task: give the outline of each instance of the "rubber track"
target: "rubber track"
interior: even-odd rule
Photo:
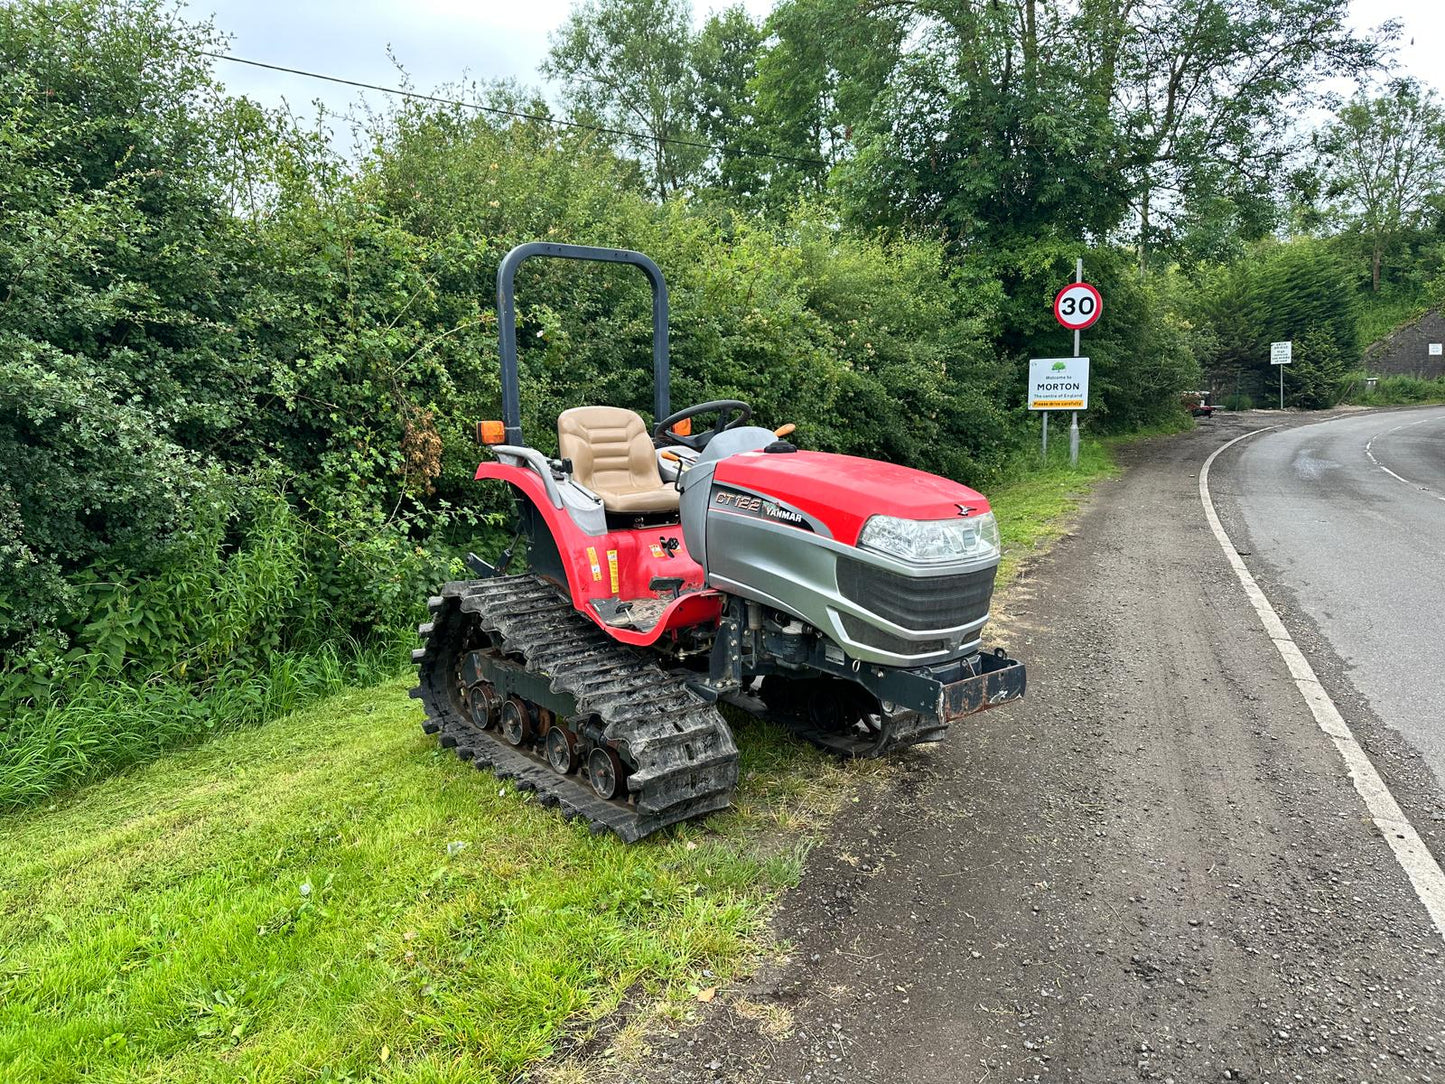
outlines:
[[[594,832],[611,831],[629,843],[673,823],[727,808],[738,776],[738,753],[731,731],[716,709],[687,691],[683,679],[662,669],[654,660],[614,640],[572,607],[571,601],[551,583],[529,575],[447,583],[428,603],[433,619],[419,628],[424,645],[412,654],[419,667],[419,684],[410,694],[422,700],[428,717],[422,727],[463,758],[537,793],[541,802],[588,821]],[[559,776],[541,761],[505,743],[496,730],[481,730],[452,706],[455,661],[469,628],[480,625],[500,652],[523,658],[527,670],[548,676],[552,690],[575,698],[578,717],[600,717],[606,737],[626,751],[635,767],[627,779],[629,802],[601,799],[580,775]]]

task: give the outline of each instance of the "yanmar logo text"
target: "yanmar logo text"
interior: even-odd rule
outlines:
[[[715,506],[734,511],[757,518],[763,518],[807,530],[812,529],[805,516],[794,510],[762,497],[729,489],[717,488],[714,492],[713,502]]]

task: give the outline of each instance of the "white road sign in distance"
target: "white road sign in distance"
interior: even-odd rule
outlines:
[[[1285,341],[1281,342],[1272,342],[1271,347],[1270,364],[1275,365],[1286,365],[1292,363],[1292,341]]]
[[[1076,282],[1065,287],[1055,296],[1054,311],[1056,318],[1061,325],[1070,330],[1081,330],[1090,327],[1098,320],[1102,310],[1102,300],[1099,291],[1091,284],[1084,282]]]
[[[1085,410],[1088,406],[1089,358],[1085,357],[1031,359],[1029,365],[1029,385],[1028,408],[1032,410]]]

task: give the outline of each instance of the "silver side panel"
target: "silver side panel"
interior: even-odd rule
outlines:
[[[563,508],[563,501],[547,460],[542,453],[530,447],[506,445],[495,445],[492,450],[500,463],[516,467],[527,467],[534,471],[541,479],[550,502],[557,508]]]
[[[683,473],[680,501],[680,512],[684,541],[690,557],[706,570],[708,566],[707,555],[706,519],[716,460],[696,463]]]
[[[975,650],[988,614],[957,627],[929,630],[908,630],[888,621],[843,596],[838,587],[836,564],[840,554],[899,575],[923,579],[983,571],[997,565],[997,556],[981,561],[922,567],[905,564],[887,556],[840,543],[811,532],[714,507],[706,509],[705,568],[710,586],[781,609],[816,627],[843,648],[851,659],[891,666],[914,666],[947,660]],[[943,641],[943,649],[900,655],[860,643],[846,633],[841,616],[849,615],[900,640],[922,644],[928,641]],[[689,549],[697,558],[689,535]]]
[[[705,521],[712,489],[713,473],[718,462],[730,455],[760,450],[777,439],[771,430],[755,426],[747,426],[717,434],[696,457],[694,462],[682,475],[680,510],[684,541],[690,556],[707,570],[707,545]]]
[[[581,530],[590,536],[599,536],[607,533],[605,509],[601,498],[570,478],[557,486],[561,497],[564,509]]]

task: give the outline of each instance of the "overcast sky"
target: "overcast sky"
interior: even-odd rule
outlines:
[[[533,85],[540,83],[535,70],[547,51],[549,32],[566,18],[572,0],[186,0],[195,16],[213,15],[217,26],[232,36],[231,52],[237,56],[384,85],[395,85],[400,78],[387,56],[388,45],[407,71],[416,89],[428,91],[469,74],[476,79],[514,78]],[[1398,56],[1402,69],[1445,92],[1445,4],[1440,0],[1352,0],[1355,25],[1369,28],[1393,17],[1404,25]],[[218,74],[233,92],[244,93],[269,106],[286,99],[299,114],[310,116],[310,103],[318,97],[339,112],[360,92],[313,80],[218,61]],[[695,0],[699,23],[712,10],[730,5],[722,1]],[[742,0],[756,18],[770,10],[773,0]]]
[[[416,90],[429,91],[467,75],[478,80],[514,78],[532,86],[542,85],[536,69],[547,53],[549,33],[567,18],[572,0],[186,0],[186,6],[196,17],[213,16],[216,27],[232,36],[232,55],[387,86],[396,86],[400,76],[387,55],[388,47],[407,72]],[[310,116],[310,103],[318,98],[338,112],[361,91],[303,78],[218,61],[217,74],[233,92],[246,94],[267,105],[278,105],[283,96],[297,113]],[[732,6],[732,2],[694,2],[699,24],[714,10]],[[744,7],[759,19],[771,9],[773,0],[742,0]],[[380,94],[366,94],[367,99],[379,104]]]

